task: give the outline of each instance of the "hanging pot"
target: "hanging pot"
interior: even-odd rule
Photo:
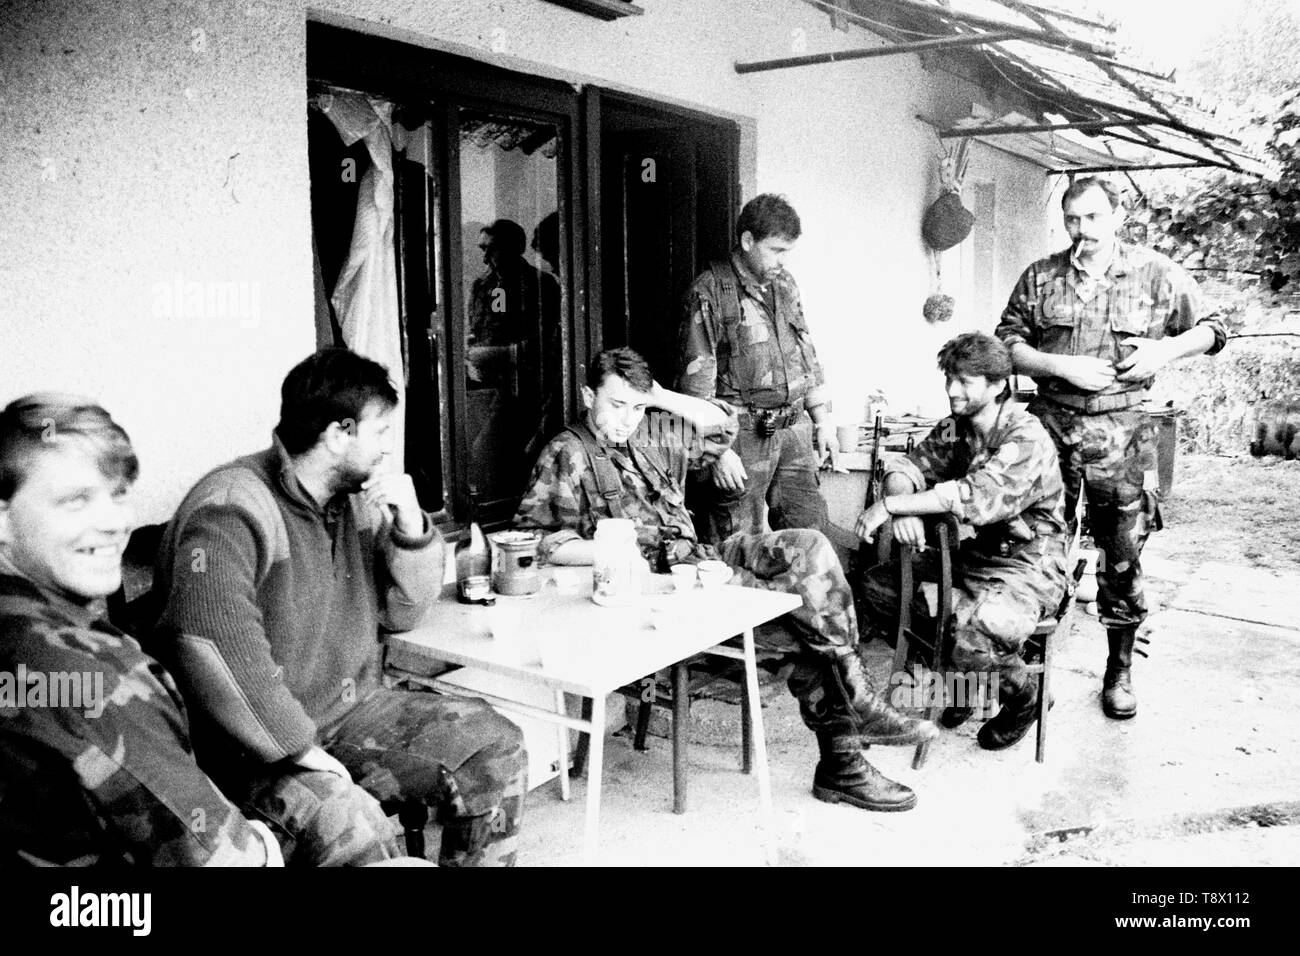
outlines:
[[[959,194],[952,192],[945,192],[930,205],[923,218],[922,229],[923,237],[929,246],[937,251],[944,251],[962,242],[969,234],[973,226],[975,218],[973,214],[963,206]]]

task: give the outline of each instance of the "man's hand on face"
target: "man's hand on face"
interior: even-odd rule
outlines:
[[[1085,391],[1095,392],[1103,390],[1112,384],[1116,377],[1116,369],[1109,361],[1090,356],[1056,356],[1057,376],[1063,378],[1076,387]]]
[[[892,519],[892,533],[894,538],[901,543],[909,545],[920,551],[924,551],[926,547],[924,522],[917,516],[897,516]]]
[[[362,495],[366,502],[381,508],[386,507],[393,513],[396,530],[409,537],[417,537],[424,533],[424,515],[419,505],[411,477],[407,474],[382,473],[374,475],[362,485]]]
[[[721,490],[736,493],[743,491],[748,475],[740,458],[734,450],[726,449],[712,467],[714,485]]]
[[[1169,349],[1163,340],[1140,337],[1131,337],[1123,340],[1121,345],[1134,347],[1134,351],[1114,366],[1121,373],[1116,377],[1123,382],[1141,381],[1153,377],[1157,371],[1170,361]]]
[[[293,759],[294,764],[306,770],[330,773],[341,777],[349,782],[353,782],[350,774],[341,762],[318,746],[313,746]]]

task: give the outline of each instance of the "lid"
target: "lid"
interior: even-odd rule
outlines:
[[[494,544],[502,547],[513,548],[529,547],[537,544],[540,538],[539,532],[533,531],[518,531],[509,530],[496,532],[488,536]]]

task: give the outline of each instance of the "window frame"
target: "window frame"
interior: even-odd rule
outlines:
[[[556,191],[560,230],[560,308],[564,393],[561,427],[572,419],[578,391],[573,378],[575,342],[580,341],[574,329],[571,288],[574,271],[569,223],[574,190],[576,103],[570,114],[554,111],[555,101],[544,96],[535,104],[504,103],[491,96],[448,96],[443,103],[443,124],[447,144],[439,157],[446,165],[443,181],[446,185],[442,213],[447,246],[447,274],[445,278],[448,323],[451,417],[454,423],[465,422],[465,427],[453,427],[455,485],[464,491],[464,498],[456,500],[468,515],[470,490],[468,486],[470,428],[462,413],[467,406],[465,321],[467,314],[464,287],[468,262],[463,244],[459,171],[460,167],[459,117],[463,111],[515,117],[528,122],[555,124],[563,147],[556,152]],[[508,498],[478,502],[476,511],[481,524],[492,525],[510,522],[518,502]]]
[[[308,20],[306,86],[323,83],[359,91],[402,105],[422,105],[434,117],[433,139],[440,191],[437,210],[443,249],[429,251],[429,281],[442,295],[435,299],[441,388],[439,399],[450,432],[443,435],[442,474],[444,509],[433,516],[437,525],[448,537],[458,537],[468,523],[470,508],[468,444],[473,425],[466,419],[464,278],[466,262],[460,228],[459,114],[462,109],[516,116],[523,119],[557,125],[562,144],[557,153],[557,206],[560,213],[561,307],[564,395],[561,424],[573,420],[579,403],[579,373],[585,366],[589,341],[585,242],[575,241],[575,225],[586,221],[581,94],[567,83],[527,76],[462,57]],[[476,519],[488,528],[509,523],[518,497],[479,503]],[[441,417],[441,407],[430,414]]]

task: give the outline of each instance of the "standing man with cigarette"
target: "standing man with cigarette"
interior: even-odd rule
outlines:
[[[1090,176],[1073,181],[1061,200],[1071,247],[1032,264],[1019,279],[995,333],[1010,349],[1016,372],[1034,377],[1040,389],[1029,410],[1040,418],[1057,445],[1067,497],[1067,517],[1074,516],[1081,484],[1085,491],[1092,534],[1103,555],[1098,569],[1099,615],[1107,631],[1109,650],[1102,691],[1102,707],[1108,717],[1126,720],[1138,712],[1130,672],[1135,635],[1147,613],[1139,556],[1149,533],[1161,527],[1155,425],[1143,406],[1157,370],[1178,359],[1222,350],[1227,334],[1217,319],[1202,317],[1198,286],[1184,269],[1161,254],[1117,239],[1125,215],[1118,190],[1104,179]]]

